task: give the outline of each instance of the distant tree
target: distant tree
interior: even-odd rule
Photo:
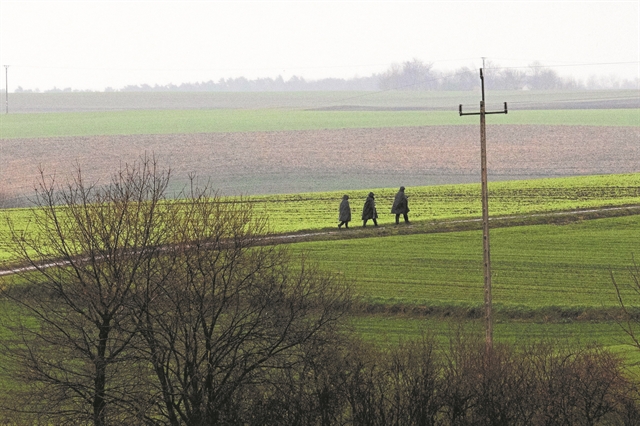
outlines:
[[[405,61],[402,65],[394,64],[384,73],[379,77],[379,85],[382,90],[429,90],[433,89],[437,86],[436,77],[432,70],[433,65],[424,63],[415,58],[411,61]]]
[[[635,81],[622,79],[614,75],[590,75],[585,84],[587,89],[596,90],[609,90],[636,89],[640,89],[640,79],[636,77]]]
[[[530,65],[530,73],[528,76],[527,81],[530,89],[537,90],[545,90],[560,89],[562,85],[561,80],[555,70],[543,66],[540,62],[536,61]]]
[[[473,90],[479,87],[480,85],[478,70],[473,70],[467,67],[462,67],[454,73],[446,78],[442,79],[440,86],[443,90]]]
[[[520,90],[526,86],[526,74],[523,70],[502,67],[498,64],[490,60],[486,60],[484,73],[485,77],[485,85],[487,89],[500,90]]]
[[[305,89],[306,83],[305,79],[294,75],[286,82],[287,88],[288,90],[293,91],[301,91]]]
[[[250,83],[248,79],[244,77],[237,77],[239,78],[232,79],[228,79],[227,81],[227,85],[231,90],[236,91],[250,91]]]
[[[514,69],[505,69],[500,76],[500,83],[501,89],[510,90],[519,90],[523,89],[526,84],[526,74],[520,70]]]

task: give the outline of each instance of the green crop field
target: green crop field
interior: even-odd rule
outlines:
[[[518,216],[594,208],[640,205],[640,173],[617,175],[585,176],[516,181],[496,182],[490,184],[490,213],[494,217]],[[252,204],[254,211],[267,216],[271,230],[278,234],[302,232],[335,230],[337,224],[338,206],[344,192],[333,191],[301,194],[289,194],[247,197],[244,202]],[[481,217],[480,184],[460,184],[408,188],[412,220],[424,228],[419,232],[429,232],[433,223],[448,221],[476,219]],[[29,209],[10,209],[4,211],[4,219],[0,223],[0,235],[5,235],[0,242],[0,262],[12,260],[6,249],[7,240],[7,219],[11,219],[18,229],[25,229],[28,223]],[[389,214],[396,188],[373,189],[377,196],[377,204],[381,225],[393,224],[394,216]],[[362,207],[368,191],[349,191],[353,219],[352,226],[358,226]]]
[[[626,286],[633,284],[629,269],[640,252],[640,216],[591,220],[563,225],[539,225],[491,229],[493,306],[497,320],[494,330],[496,341],[522,344],[539,340],[548,340],[557,344],[599,344],[620,355],[631,365],[640,365],[640,353],[629,338],[612,318],[617,314],[618,304],[611,276],[624,288],[623,293],[629,306],[639,307],[640,297]],[[338,275],[351,284],[360,300],[364,300],[364,310],[373,313],[358,315],[353,320],[354,329],[365,338],[384,345],[420,337],[423,333],[434,335],[443,346],[458,326],[482,336],[484,332],[482,316],[483,306],[482,231],[467,231],[450,233],[407,235],[359,239],[297,243],[292,245],[293,250],[319,262],[322,268]]]
[[[611,207],[629,205],[640,205],[640,173],[633,174],[592,176],[497,182],[489,183],[490,211],[493,216],[524,215],[601,207]],[[250,197],[256,211],[265,213],[269,218],[272,229],[276,232],[293,232],[305,230],[317,230],[337,225],[337,211],[343,192],[330,192]],[[480,184],[460,184],[417,187],[407,188],[412,219],[416,221],[455,220],[481,217]],[[390,212],[396,188],[372,189],[375,194],[381,224],[391,224],[394,219]],[[362,207],[369,190],[348,191],[354,224],[358,225]]]
[[[102,135],[177,134],[228,132],[241,132],[362,128],[405,127],[440,125],[460,125],[477,123],[478,118],[473,116],[460,117],[456,111],[322,111],[267,109],[248,110],[244,109],[218,109],[214,110],[171,110],[149,111],[85,112],[0,115],[0,139],[23,138]],[[525,110],[505,115],[491,116],[490,124],[527,124],[585,126],[640,126],[640,109],[620,109],[616,110]]]
[[[547,322],[502,321],[494,324],[494,339],[498,342],[515,344],[524,346],[536,341],[548,341],[559,346],[584,345],[598,344],[621,356],[636,373],[640,373],[640,352],[634,345],[618,324],[612,321],[598,322],[581,321]],[[424,318],[389,314],[380,314],[376,315],[359,315],[352,318],[351,323],[354,330],[365,339],[383,346],[389,346],[426,336],[432,336],[441,349],[446,349],[450,339],[460,331],[467,333],[474,333],[478,336],[484,336],[484,322],[479,320],[473,321],[461,319]]]
[[[482,237],[477,225],[457,227],[454,222],[477,220],[481,215],[479,184],[407,187],[413,225],[395,227],[389,211],[396,188],[252,196],[244,199],[259,213],[267,215],[272,232],[279,234],[315,234],[304,238],[317,240],[290,244],[293,252],[306,253],[328,271],[338,274],[352,284],[357,295],[374,313],[354,316],[352,323],[362,336],[383,343],[419,336],[426,329],[444,337],[451,325],[442,319],[450,314],[480,332],[482,299]],[[625,336],[606,316],[617,306],[610,273],[625,282],[633,256],[640,257],[640,216],[630,216],[552,224],[546,219],[535,220],[531,215],[597,208],[640,205],[640,173],[497,182],[489,183],[491,217],[516,216],[515,226],[491,229],[494,305],[498,314],[496,340],[521,342],[529,339],[548,338],[586,343],[594,340],[629,357]],[[426,100],[418,95],[392,94],[362,98],[359,94],[317,97],[296,94],[294,98],[248,100],[241,105],[206,106],[188,110],[169,108],[154,109],[153,103],[124,111],[9,114],[0,116],[0,139],[49,138],[81,136],[258,132],[366,128],[477,125],[479,117],[459,117],[456,103],[463,102],[468,112],[477,106],[468,94],[458,102],[455,94],[440,94],[427,100],[436,111],[417,111]],[[522,110],[541,100],[531,93],[511,104],[509,114],[490,116],[489,125],[523,125],[640,127],[640,109]],[[375,191],[381,227],[362,230],[358,225],[363,202],[370,190]],[[354,221],[350,231],[336,230],[339,201],[344,193],[349,193]],[[0,267],[14,261],[7,249],[7,226],[4,220],[0,223]],[[19,230],[28,226],[28,209],[5,210]],[[247,178],[259,180],[270,178],[268,173]],[[560,97],[545,97],[547,102],[563,101]]]
[[[573,310],[609,308],[618,305],[611,282],[611,271],[622,279],[627,278],[626,268],[632,265],[632,256],[640,254],[640,215],[617,218],[598,219],[563,225],[542,225],[501,228],[490,230],[494,304],[497,308],[518,315],[558,308]],[[298,243],[293,245],[296,251],[305,252],[325,269],[343,276],[354,288],[358,295],[369,303],[387,306],[397,305],[419,307],[481,307],[483,302],[482,231],[466,231],[449,233],[402,235],[373,238]]]

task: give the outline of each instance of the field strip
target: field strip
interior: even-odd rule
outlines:
[[[640,205],[632,205],[632,206],[585,209],[557,212],[539,213],[524,215],[519,215],[499,216],[490,218],[490,221],[495,220],[508,220],[528,218],[572,216],[572,215],[629,210],[640,209]],[[262,240],[267,244],[278,242],[285,243],[294,243],[300,241],[306,241],[310,238],[323,236],[340,235],[344,235],[346,230],[339,231],[334,230],[330,231],[324,231],[300,233],[277,235],[266,237]],[[34,271],[38,269],[47,269],[52,267],[68,265],[70,262],[55,261],[37,266],[26,266],[3,270],[0,270],[0,277],[21,273]],[[449,220],[434,222],[427,222],[427,224],[434,225],[451,225],[469,223],[478,223],[482,221],[481,217],[470,219]],[[400,225],[405,229],[414,227],[411,225]],[[452,229],[444,232],[458,232],[459,230]],[[387,226],[380,226],[376,229],[384,230]],[[362,229],[358,227],[353,227],[349,229]],[[371,226],[365,229],[375,229]],[[414,233],[429,233],[419,231]],[[391,227],[396,227],[396,225],[391,225]],[[377,235],[371,235],[372,238]],[[515,226],[523,226],[521,225],[512,225]]]
[[[497,216],[488,218],[490,221],[499,220],[506,220],[541,217],[549,217],[570,216],[580,214],[640,209],[640,205],[633,205],[631,206],[595,208],[591,209],[582,209],[558,212],[538,213],[522,215]],[[270,241],[276,241],[297,242],[294,240],[325,235],[336,235],[344,233],[346,231],[324,231],[322,232],[314,232],[291,234],[271,236],[267,238]],[[427,222],[427,224],[434,225],[440,225],[482,222],[482,218],[474,218],[472,219],[446,220],[434,222]],[[379,226],[378,229],[385,229],[385,226]],[[358,227],[352,227],[351,229],[361,229]],[[450,232],[457,232],[457,230],[451,230]],[[404,228],[406,225],[400,224]],[[391,225],[391,227],[396,227],[396,225]],[[368,229],[373,229],[370,225]],[[411,228],[412,224],[407,226]],[[0,271],[1,276],[3,271]],[[420,222],[423,224],[426,222]]]

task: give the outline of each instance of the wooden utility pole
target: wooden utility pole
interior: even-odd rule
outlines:
[[[480,71],[482,98],[480,104],[480,112],[466,113],[462,113],[462,103],[459,107],[459,112],[461,116],[466,115],[480,115],[481,156],[481,171],[482,205],[483,237],[484,269],[484,295],[485,317],[486,351],[487,355],[491,354],[493,347],[493,324],[492,305],[491,282],[491,269],[490,254],[489,231],[488,189],[487,182],[486,136],[486,124],[485,116],[488,114],[507,114],[507,103],[504,101],[504,109],[500,111],[495,111],[487,112],[485,109],[485,97],[483,67]]]

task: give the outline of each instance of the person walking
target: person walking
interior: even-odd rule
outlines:
[[[348,224],[351,220],[351,210],[350,205],[348,200],[350,196],[344,195],[340,204],[339,209],[339,220],[340,222],[337,228],[341,229],[342,225],[345,225],[345,229],[349,229]]]
[[[405,187],[401,186],[395,197],[393,205],[391,211],[392,214],[395,214],[395,221],[396,225],[399,224],[399,218],[402,213],[405,223],[409,223],[408,214],[409,210],[408,203],[408,198],[405,194]]]
[[[368,220],[371,219],[373,220],[374,226],[378,226],[377,221],[378,216],[375,204],[375,200],[374,193],[370,192],[365,202],[363,209],[362,215],[363,225],[361,226],[365,227]]]

